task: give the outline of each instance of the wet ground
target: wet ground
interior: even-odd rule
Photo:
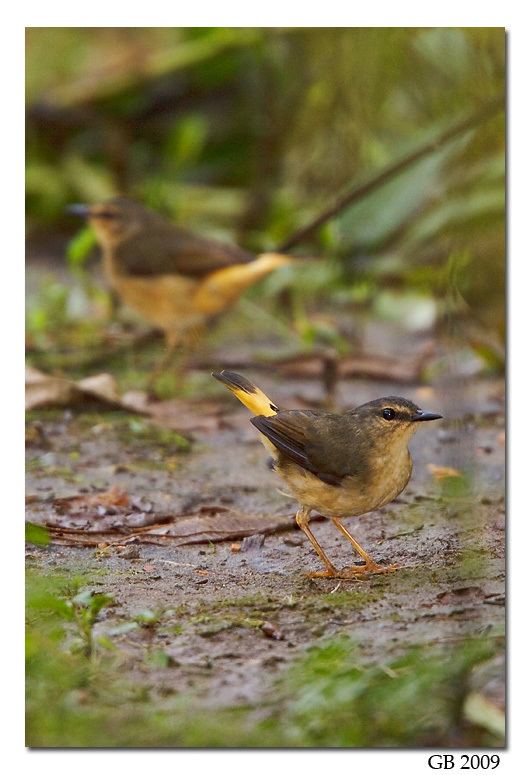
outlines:
[[[27,521],[48,525],[53,542],[45,546],[27,544],[28,582],[71,602],[76,590],[109,596],[91,626],[90,682],[86,678],[87,662],[69,664],[70,678],[62,689],[62,660],[77,649],[84,620],[72,621],[70,607],[57,635],[39,640],[52,612],[62,610],[54,598],[33,610],[31,593],[29,618],[36,644],[29,682],[30,745],[365,745],[501,745],[502,739],[505,574],[504,429],[504,392],[501,378],[488,378],[474,356],[428,331],[416,333],[371,320],[355,320],[355,342],[362,352],[393,358],[389,379],[348,378],[339,380],[334,401],[342,409],[385,395],[403,395],[427,410],[442,412],[444,419],[421,428],[410,444],[415,468],[410,482],[398,499],[380,510],[345,521],[349,530],[378,562],[402,566],[394,573],[341,581],[309,578],[308,573],[320,569],[318,558],[294,522],[296,504],[281,491],[281,482],[267,466],[267,456],[243,406],[209,375],[210,368],[191,372],[175,398],[149,404],[147,415],[93,403],[33,410],[27,414]],[[261,386],[274,402],[285,408],[321,406],[324,386],[306,366],[294,371],[264,366],[264,360],[296,345],[289,330],[251,302],[244,302],[214,330],[204,362],[212,368],[234,367]],[[48,374],[62,373],[74,379],[105,370],[116,377],[121,392],[142,387],[161,345],[155,342],[150,356],[131,344],[109,358],[104,353],[138,324],[107,323],[103,304],[101,320],[86,319],[83,305],[76,330],[54,323],[41,331],[35,321],[28,340],[30,363]],[[379,711],[368,703],[359,707],[359,728],[351,728],[351,701],[342,692],[345,667],[333,649],[363,668],[396,680],[395,661],[416,653],[412,675],[434,664],[423,685],[399,692],[391,682],[385,704],[393,723],[403,710],[403,728],[377,727]],[[458,648],[476,640],[488,642],[492,657],[473,678],[464,671],[448,690],[449,666],[442,667],[439,695],[456,698],[440,732],[418,731],[407,715],[418,705],[419,730],[432,706],[436,724],[442,716],[431,689],[436,677],[436,653],[458,661]],[[34,263],[28,266],[29,310],[45,299],[47,314],[56,314],[56,278],[71,284],[71,276],[53,267],[51,286],[43,268]],[[330,522],[314,514],[313,530],[337,567],[350,567],[358,559]],[[313,725],[335,688],[345,716],[318,736]],[[306,693],[299,707],[316,704],[296,736],[296,715],[286,709],[285,696],[297,696],[301,686]],[[215,735],[195,722],[208,713],[220,719]],[[330,682],[311,698],[312,682],[328,669]],[[133,703],[120,698],[119,679],[133,689]],[[267,739],[260,723],[275,716],[277,725]],[[229,727],[223,714],[235,710],[243,714]],[[52,661],[41,664],[34,655],[50,649]],[[192,717],[191,734],[173,727]],[[173,726],[165,731],[157,726],[163,713]],[[297,675],[294,688],[285,689],[291,675]]]
[[[502,636],[504,629],[504,454],[502,386],[498,380],[462,380],[457,389],[443,384],[435,388],[353,380],[340,383],[337,402],[344,407],[387,394],[403,394],[427,409],[443,412],[444,421],[421,429],[412,442],[414,469],[411,481],[397,501],[373,513],[347,521],[348,528],[378,561],[402,565],[398,572],[349,581],[310,579],[306,573],[319,569],[319,560],[292,520],[296,504],[280,492],[281,483],[267,467],[265,453],[243,407],[221,389],[216,398],[224,408],[221,421],[209,429],[195,429],[189,451],[171,447],[145,417],[139,435],[131,414],[57,409],[32,412],[29,418],[27,519],[38,523],[53,517],[53,499],[120,488],[140,503],[145,514],[188,514],[211,510],[222,523],[223,508],[235,510],[247,519],[247,536],[218,542],[216,534],[199,543],[144,543],[142,537],[89,547],[55,545],[28,548],[27,565],[41,574],[83,574],[90,589],[111,595],[115,603],[100,613],[94,634],[115,644],[123,673],[157,699],[185,692],[201,707],[259,706],[270,701],[276,681],[309,646],[325,642],[330,636],[346,634],[356,642],[366,663],[387,663],[413,646],[456,642],[480,635]],[[291,407],[320,398],[321,385],[313,380],[288,382],[262,372],[249,373],[278,404]],[[339,568],[353,565],[351,547],[327,520],[316,519],[313,530]],[[273,517],[275,526],[266,536],[259,533],[263,522]],[[502,684],[502,667],[499,663],[493,680]],[[443,475],[446,468],[456,469],[463,477]],[[149,622],[139,627],[143,611]]]

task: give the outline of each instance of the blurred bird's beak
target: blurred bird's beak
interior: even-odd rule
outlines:
[[[442,419],[442,415],[437,413],[425,412],[419,410],[415,417],[413,419],[414,422],[423,421],[427,421],[439,419]]]
[[[65,208],[66,212],[71,215],[81,217],[88,217],[90,214],[90,208],[88,205],[80,204],[72,204]]]

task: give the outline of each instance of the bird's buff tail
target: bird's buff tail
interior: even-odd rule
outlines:
[[[216,271],[209,275],[199,286],[194,297],[194,307],[203,314],[210,316],[218,314],[234,303],[247,288],[265,277],[279,267],[295,263],[297,259],[279,253],[263,253],[250,263],[236,264]]]
[[[244,377],[234,372],[224,370],[220,372],[213,372],[211,375],[224,384],[254,415],[269,416],[275,415],[279,408],[256,386]]]

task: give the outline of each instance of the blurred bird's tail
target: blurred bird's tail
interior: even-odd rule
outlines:
[[[197,310],[208,316],[218,314],[235,302],[246,289],[266,276],[279,267],[295,263],[298,259],[278,253],[263,253],[252,261],[242,264],[236,264],[216,271],[206,277],[199,286],[194,297],[194,305]]]
[[[220,372],[213,372],[211,375],[224,384],[254,415],[269,416],[275,415],[278,411],[278,407],[256,386],[244,377],[234,372],[224,370]]]

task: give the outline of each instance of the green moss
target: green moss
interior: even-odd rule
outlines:
[[[280,604],[272,598],[261,592],[230,598],[218,599],[205,604],[211,611],[221,610],[229,608],[239,609],[246,608],[263,610],[265,606],[272,605],[276,607]]]
[[[26,411],[25,416],[26,423],[32,423],[36,421],[40,421],[44,423],[49,422],[49,423],[61,421],[64,417],[64,408],[60,409],[54,408],[44,408],[36,410],[30,410]]]
[[[385,585],[379,586],[371,586],[366,589],[356,589],[341,591],[321,595],[306,602],[306,605],[313,607],[317,610],[322,610],[326,608],[342,608],[360,610],[382,598],[385,594]]]
[[[38,478],[48,477],[53,478],[62,479],[68,482],[80,484],[84,481],[84,476],[75,472],[70,468],[66,466],[52,465],[43,464],[42,458],[38,456],[26,460],[26,471],[34,476]]]
[[[128,420],[127,429],[137,440],[150,444],[162,447],[166,450],[172,450],[176,452],[187,451],[190,449],[190,442],[176,431],[145,421],[135,418]]]
[[[458,578],[473,579],[485,577],[488,562],[491,558],[491,554],[484,550],[473,548],[461,550],[455,559],[456,566],[454,570]]]

